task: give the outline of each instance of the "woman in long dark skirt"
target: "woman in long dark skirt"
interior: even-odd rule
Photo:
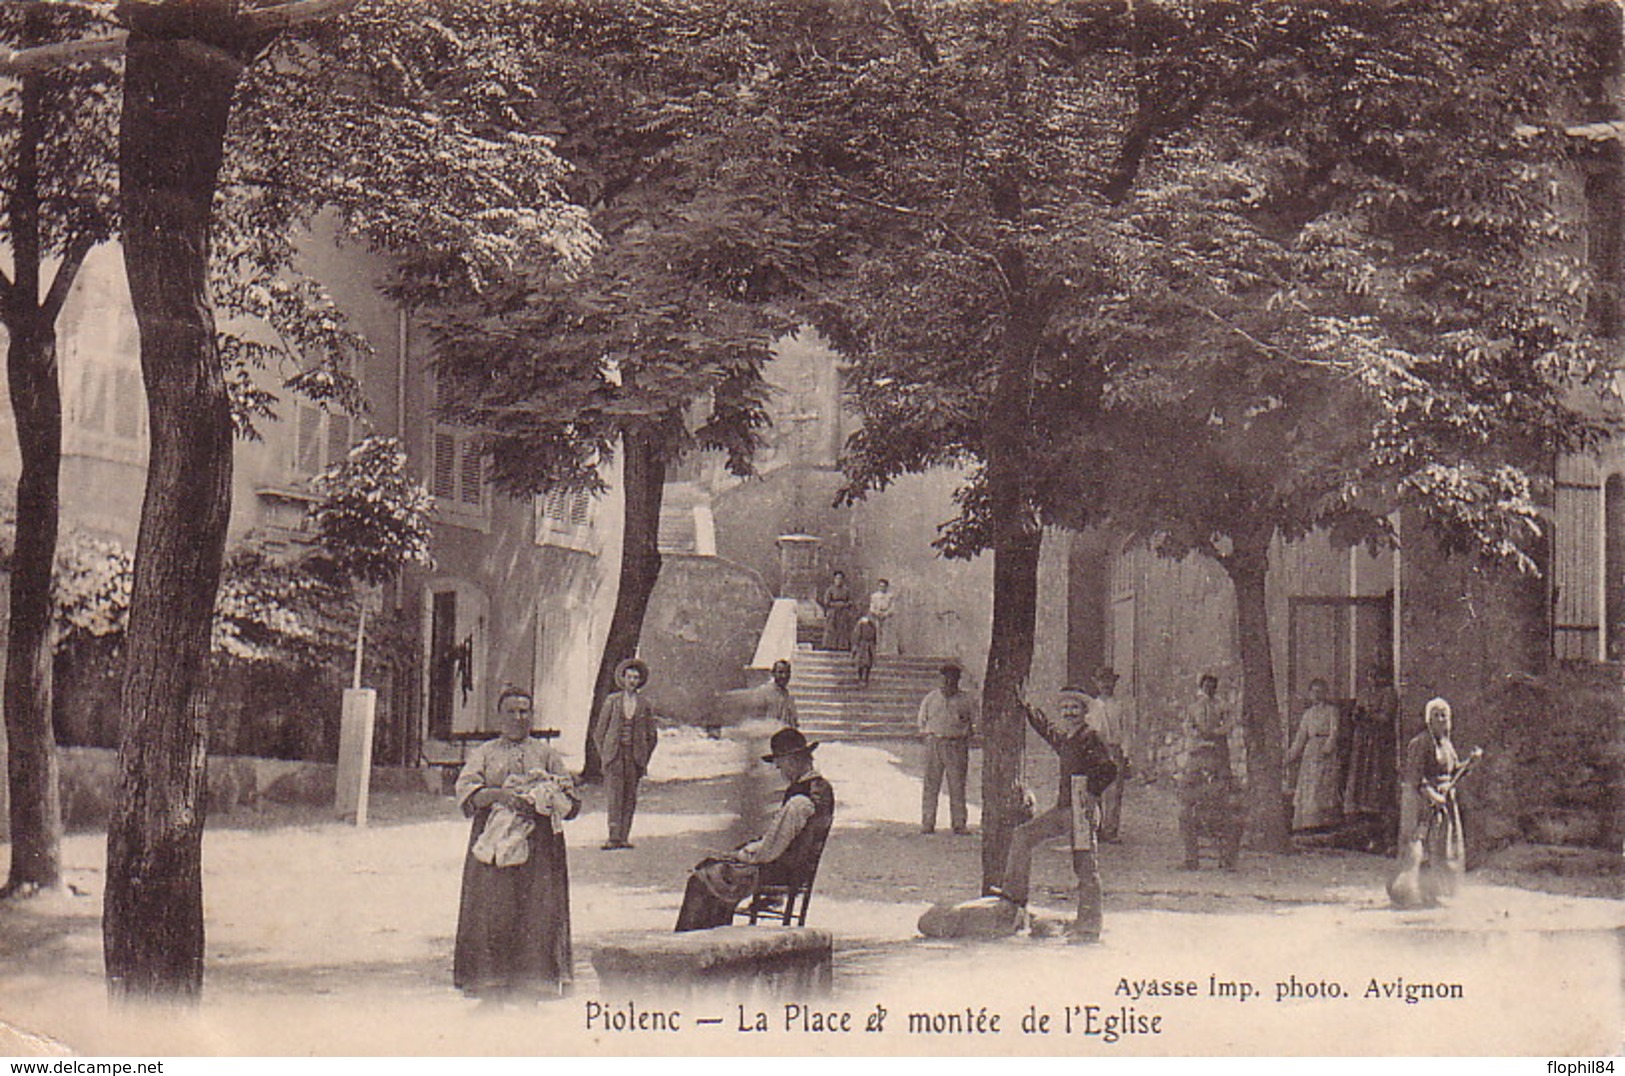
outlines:
[[[826,621],[820,649],[843,651],[850,650],[852,631],[857,615],[854,597],[843,571],[832,572],[832,580],[819,599]]]
[[[508,687],[498,700],[498,738],[477,746],[468,757],[456,783],[456,795],[465,813],[473,818],[463,874],[454,960],[454,984],[466,994],[484,999],[535,998],[563,995],[572,980],[568,871],[561,823],[580,809],[567,766],[558,752],[544,741],[530,738],[533,704],[528,692]]]
[[[1466,869],[1464,833],[1455,784],[1463,768],[1451,736],[1453,716],[1450,704],[1441,697],[1426,702],[1424,710],[1425,729],[1409,741],[1404,752],[1401,775],[1402,789],[1399,857],[1402,864],[1419,863],[1418,882],[1423,903],[1430,904],[1455,894]]]

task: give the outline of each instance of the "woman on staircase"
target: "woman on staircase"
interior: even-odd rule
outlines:
[[[825,617],[825,625],[821,648],[825,650],[847,651],[851,649],[852,628],[856,618],[855,602],[853,594],[847,583],[844,572],[838,570],[833,572],[830,586],[826,588],[819,602]]]

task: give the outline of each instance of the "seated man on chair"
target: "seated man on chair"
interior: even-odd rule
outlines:
[[[788,884],[800,882],[815,864],[833,820],[834,798],[832,787],[814,768],[812,753],[819,744],[809,743],[798,729],[784,727],[773,734],[765,761],[773,763],[790,784],[764,834],[723,857],[707,858],[691,871],[675,930],[680,932],[729,925],[739,902],[754,893],[757,884]]]

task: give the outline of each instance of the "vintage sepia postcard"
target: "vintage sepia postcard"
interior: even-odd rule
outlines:
[[[6,592],[0,934],[0,1055],[33,1063],[105,1056],[150,1073],[167,1058],[530,1056],[1530,1057],[1560,1076],[1609,1074],[1625,1040],[1625,10],[1614,0],[21,0],[0,5],[0,302],[10,406],[0,407],[0,531]]]

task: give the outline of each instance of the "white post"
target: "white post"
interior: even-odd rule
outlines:
[[[358,828],[367,826],[368,797],[377,693],[372,688],[351,688],[344,691],[336,777],[336,810],[341,818],[353,818]]]

